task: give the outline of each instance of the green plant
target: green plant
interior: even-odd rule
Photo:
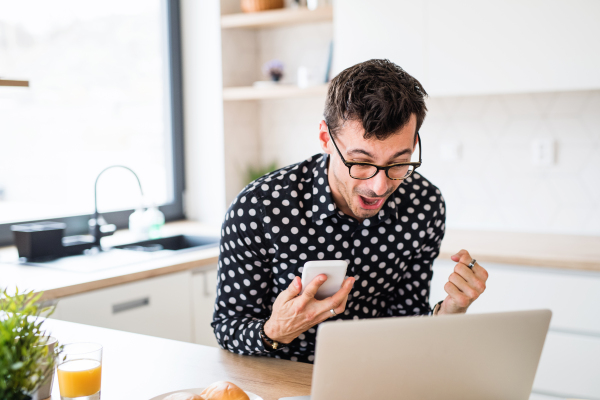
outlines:
[[[34,393],[45,381],[52,372],[55,366],[56,355],[59,349],[51,353],[44,344],[48,337],[41,327],[43,320],[42,315],[47,316],[52,313],[53,308],[41,308],[37,305],[41,295],[30,292],[20,293],[17,288],[14,294],[9,294],[7,290],[0,292],[0,400],[22,400],[30,398],[29,394]]]
[[[246,179],[247,183],[253,182],[257,179],[277,169],[277,163],[274,161],[270,163],[271,164],[256,167],[251,165],[247,167],[246,174]]]

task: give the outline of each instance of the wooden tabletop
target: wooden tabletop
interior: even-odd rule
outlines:
[[[240,356],[217,348],[78,324],[49,319],[43,325],[62,343],[89,341],[103,344],[102,399],[133,399],[146,400],[167,392],[186,389],[205,387],[216,381],[223,380],[231,381],[243,389],[254,393],[266,400],[276,400],[282,397],[309,395],[313,368],[310,364],[253,356]],[[55,378],[52,394],[52,400],[60,400],[58,384]]]

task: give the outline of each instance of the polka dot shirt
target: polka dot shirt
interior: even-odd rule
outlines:
[[[248,185],[231,204],[222,226],[216,300],[212,326],[221,347],[240,354],[268,356],[313,363],[316,338],[316,326],[303,333],[289,344],[276,350],[267,350],[260,336],[260,326],[271,314],[272,306],[278,294],[289,286],[295,276],[301,276],[304,263],[313,260],[343,259],[348,262],[348,275],[356,279],[344,313],[330,319],[356,319],[430,314],[429,295],[433,260],[437,257],[445,229],[445,203],[438,189],[417,172],[405,180],[389,198],[378,214],[361,222],[340,212],[333,200],[327,178],[328,154],[319,154],[299,163],[283,168],[262,177]]]

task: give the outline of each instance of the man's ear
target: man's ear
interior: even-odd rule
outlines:
[[[327,123],[323,120],[320,122],[319,129],[319,141],[321,148],[325,153],[330,154],[331,154],[332,150],[331,150],[329,145],[330,139],[328,131]]]

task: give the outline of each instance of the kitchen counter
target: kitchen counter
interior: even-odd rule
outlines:
[[[55,268],[16,264],[18,257],[16,247],[7,247],[0,250],[0,287],[17,287],[24,290],[44,291],[42,300],[49,300],[91,291],[177,272],[207,268],[213,268],[218,260],[219,248],[217,246],[207,249],[189,250],[181,253],[112,268],[84,271],[63,270]],[[219,236],[218,228],[210,227],[203,224],[187,221],[168,223],[163,229],[163,236],[182,234]],[[127,231],[119,231],[112,237],[103,238],[103,244],[126,243],[132,241]]]
[[[549,234],[482,231],[448,230],[444,239],[439,258],[447,259],[461,249],[467,249],[483,266],[486,262],[577,270],[600,271],[600,236],[563,235]]]
[[[260,396],[265,400],[276,400],[282,397],[308,395],[310,391],[313,365],[263,357],[241,356],[217,348],[79,324],[49,319],[44,322],[44,327],[62,343],[90,341],[103,344],[102,398],[111,399],[132,399],[147,400],[155,396],[172,391],[204,387],[218,380],[231,381],[244,389]],[[52,400],[60,400],[59,388],[56,377],[52,393]]]
[[[600,237],[544,234],[448,230],[443,241],[439,259],[449,260],[451,255],[463,248],[468,250],[483,266],[487,263],[498,263],[579,270],[600,271]],[[156,259],[118,267],[87,272],[71,271],[50,268],[13,264],[17,259],[16,249],[12,246],[0,250],[0,287],[12,287],[17,286],[21,289],[31,289],[37,291],[44,291],[44,299],[53,299],[181,271],[215,267],[219,252],[218,247],[184,252]],[[190,221],[168,223],[164,228],[163,235],[185,234],[208,235],[219,235],[218,228]],[[126,242],[128,232],[122,231],[102,241]]]

